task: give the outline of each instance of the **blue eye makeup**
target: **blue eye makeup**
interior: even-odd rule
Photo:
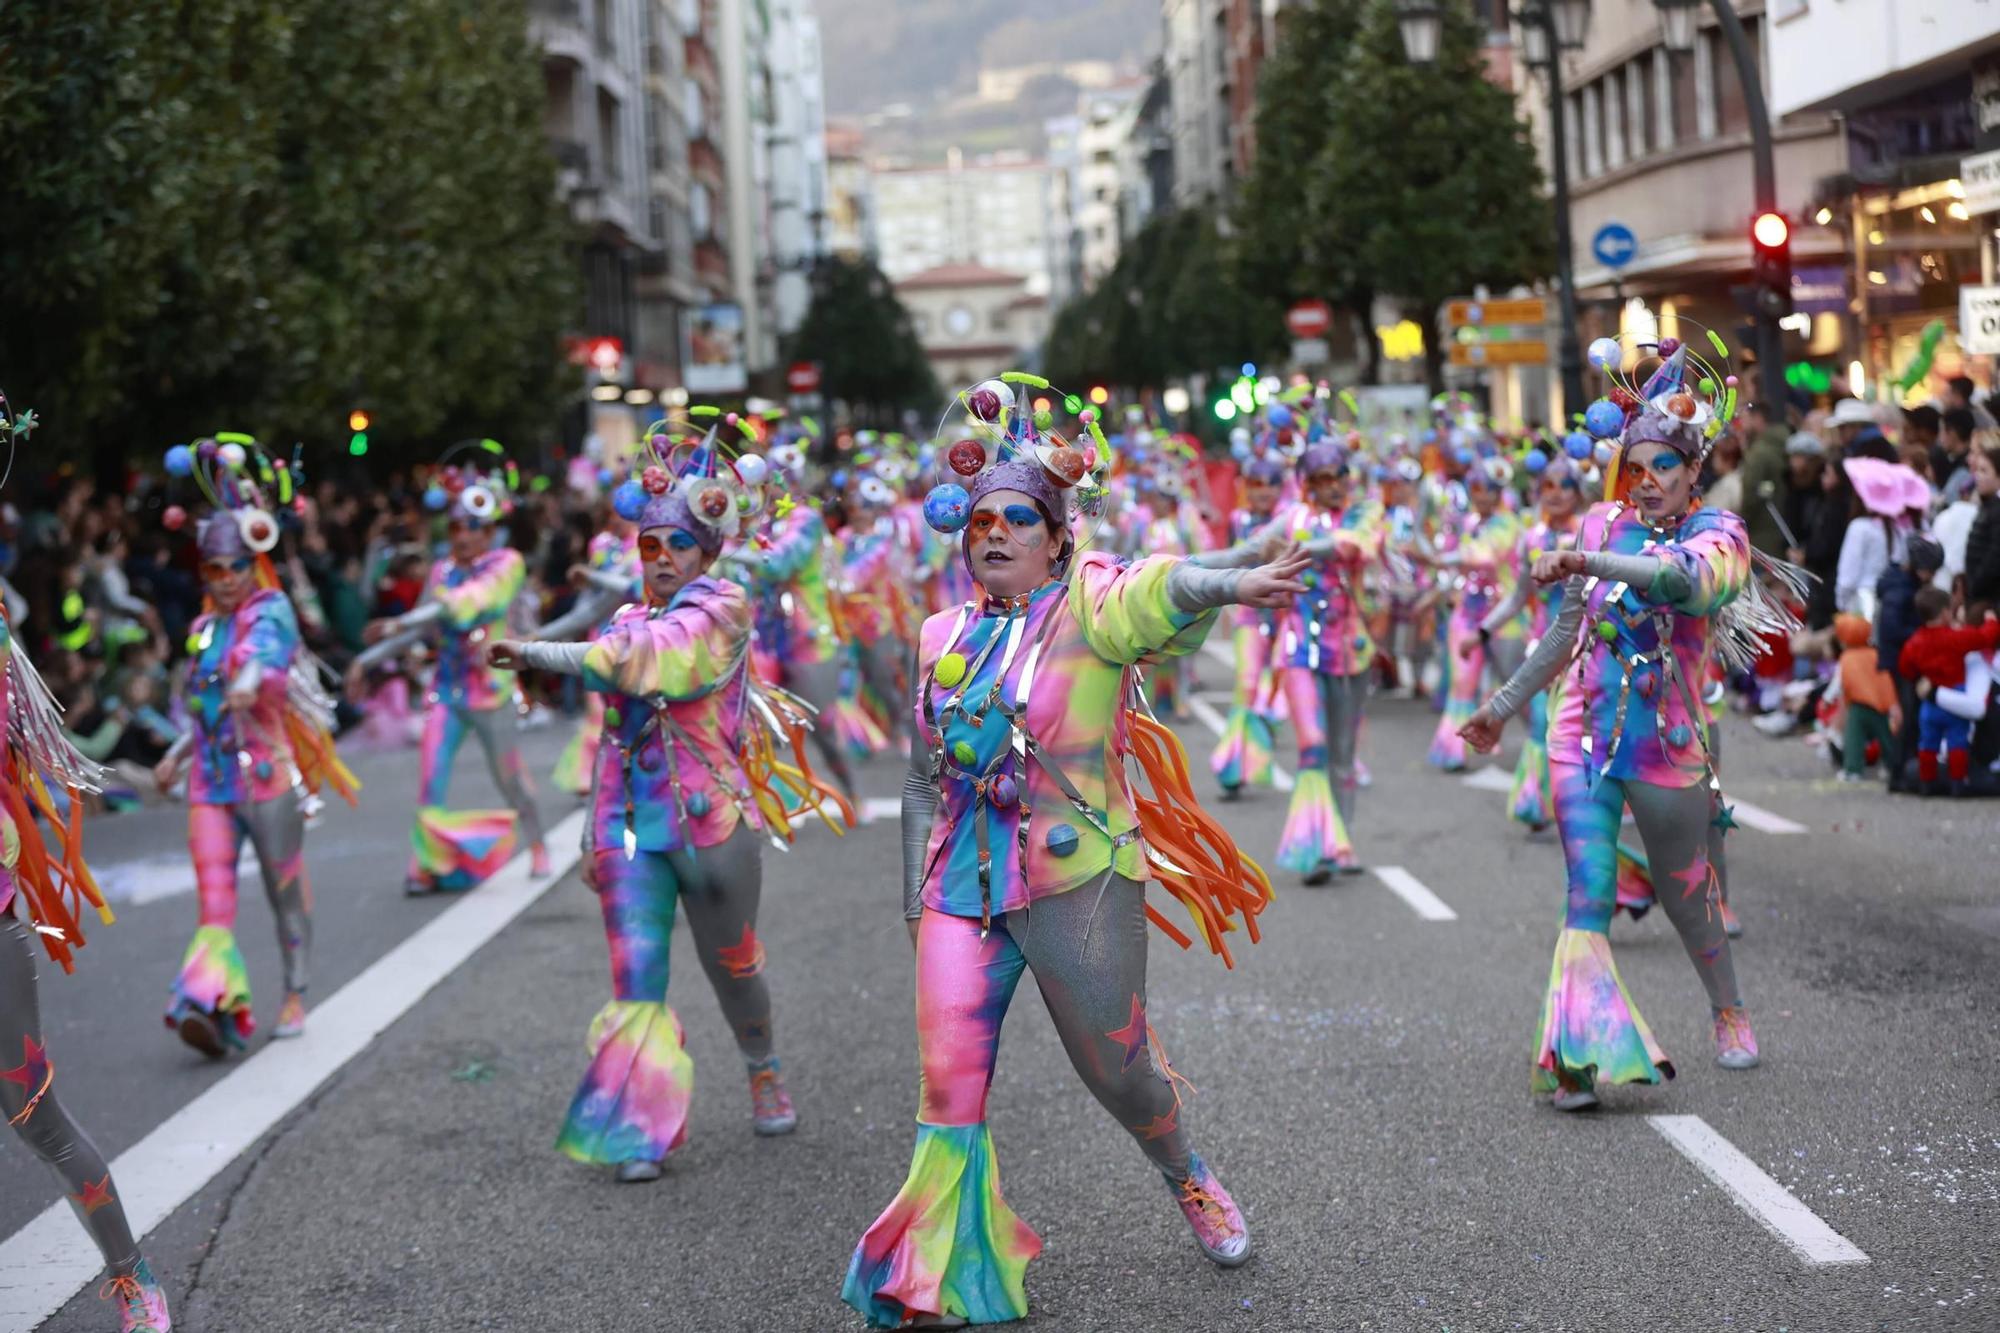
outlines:
[[[667,541],[671,549],[684,552],[695,548],[698,544],[695,538],[683,531],[677,529],[670,532]]]
[[[1011,504],[1002,509],[1002,515],[1010,528],[1019,529],[1041,526],[1042,520],[1040,512],[1032,506],[1019,504]]]
[[[1670,450],[1663,450],[1656,454],[1647,465],[1654,473],[1667,473],[1677,469],[1683,465],[1683,461],[1678,454]]]

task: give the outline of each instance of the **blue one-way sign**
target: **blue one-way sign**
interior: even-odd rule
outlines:
[[[1630,228],[1619,222],[1609,222],[1600,227],[1593,236],[1592,243],[1593,254],[1601,264],[1612,269],[1620,269],[1630,262],[1637,250],[1636,236]]]

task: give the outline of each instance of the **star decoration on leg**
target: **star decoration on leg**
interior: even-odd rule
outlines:
[[[1725,836],[1738,827],[1734,814],[1735,806],[1718,803],[1717,811],[1711,821],[1712,826],[1722,831]]]
[[[1710,865],[1705,855],[1700,855],[1684,870],[1673,875],[1672,878],[1683,885],[1684,896],[1693,897],[1706,891],[1712,878]]]
[[[1138,1130],[1140,1137],[1148,1142],[1171,1135],[1178,1127],[1177,1119],[1178,1105],[1163,1115],[1157,1117]]]
[[[68,1196],[71,1201],[87,1216],[101,1208],[116,1202],[111,1186],[111,1179],[108,1173],[98,1182],[85,1182],[81,1193]]]
[[[766,961],[766,955],[760,940],[756,937],[751,926],[746,923],[740,942],[732,946],[724,946],[716,949],[718,959],[733,978],[744,979],[757,975],[762,969]]]
[[[53,1081],[53,1066],[46,1056],[46,1048],[32,1037],[23,1035],[24,1060],[21,1065],[0,1072],[0,1080],[21,1085],[25,1098],[25,1105],[8,1123],[16,1125],[26,1122]]]
[[[1148,1033],[1142,1002],[1138,995],[1134,994],[1131,999],[1130,1020],[1126,1026],[1106,1034],[1109,1039],[1120,1044],[1124,1050],[1121,1070],[1129,1069],[1146,1047]]]

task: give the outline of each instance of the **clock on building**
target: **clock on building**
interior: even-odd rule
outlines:
[[[974,330],[976,322],[972,311],[964,306],[954,306],[947,311],[944,320],[946,332],[956,338],[964,338]]]

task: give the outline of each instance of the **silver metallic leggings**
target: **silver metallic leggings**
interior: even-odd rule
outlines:
[[[11,911],[0,911],[0,1111],[32,1150],[54,1170],[77,1217],[96,1242],[113,1275],[130,1274],[141,1257],[121,1202],[117,1198],[106,1161],[83,1130],[73,1121],[53,1089],[54,1066],[42,1045],[37,990],[37,945],[31,928]]]
[[[828,769],[845,792],[852,796],[856,791],[852,774],[838,737],[830,723],[831,711],[839,696],[840,662],[836,659],[812,663],[781,662],[784,686],[818,711],[818,717],[812,734],[815,745]]]
[[[421,804],[436,808],[444,806],[458,752],[468,735],[475,737],[484,753],[495,784],[519,819],[521,841],[534,846],[542,843],[544,834],[538,810],[528,783],[518,743],[517,715],[511,701],[486,710],[463,709],[438,701],[427,709],[421,750]]]
[[[251,843],[275,920],[287,992],[305,992],[309,978],[309,956],[312,937],[311,894],[303,859],[304,819],[294,795],[289,792],[269,800],[231,805],[198,804],[190,807],[189,838],[197,879],[200,924],[234,930],[238,901],[238,859],[244,838]]]

